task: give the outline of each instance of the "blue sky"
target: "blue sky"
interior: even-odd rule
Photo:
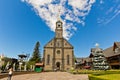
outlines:
[[[19,54],[30,54],[32,55],[33,50],[37,41],[39,41],[41,45],[40,48],[41,55],[43,52],[43,48],[46,43],[54,37],[55,33],[54,34],[55,25],[56,24],[54,24],[57,19],[58,11],[56,10],[60,9],[60,13],[59,13],[64,24],[64,36],[74,47],[74,52],[76,57],[85,57],[89,56],[90,52],[90,49],[94,47],[95,43],[99,43],[101,48],[104,49],[108,48],[108,47],[112,46],[115,41],[120,41],[120,1],[118,0],[110,1],[112,0],[77,0],[75,3],[75,0],[23,0],[0,0],[0,54],[4,54],[5,56],[17,58],[18,53]]]

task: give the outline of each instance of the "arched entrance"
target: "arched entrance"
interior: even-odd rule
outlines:
[[[57,62],[56,65],[57,70],[60,70],[60,62]]]

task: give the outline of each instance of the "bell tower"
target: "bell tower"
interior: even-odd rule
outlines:
[[[57,19],[55,32],[56,33],[55,38],[63,38],[63,24],[61,18],[60,20],[61,9],[59,7],[58,12]]]
[[[55,28],[56,36],[54,37],[58,38],[62,38],[63,36],[63,24],[61,20],[58,20],[56,23],[56,30]]]

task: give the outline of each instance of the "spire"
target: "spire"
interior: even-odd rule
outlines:
[[[63,34],[63,30],[62,25],[63,24],[61,18],[60,19],[61,10],[59,6],[57,17],[56,28],[55,33],[56,31],[56,38],[62,38]]]
[[[58,10],[57,19],[57,21],[61,21],[60,14],[61,14],[61,10],[59,6]]]

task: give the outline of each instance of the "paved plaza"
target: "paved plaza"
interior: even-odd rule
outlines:
[[[81,74],[77,75],[79,74],[75,75],[65,72],[43,72],[41,73],[27,74],[14,76],[13,75],[12,80],[89,80],[88,77],[88,75],[86,74]],[[0,79],[1,80],[7,80],[7,78],[2,78],[4,79]]]

